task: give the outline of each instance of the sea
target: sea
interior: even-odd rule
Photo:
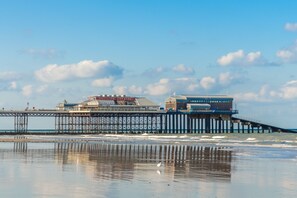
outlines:
[[[94,135],[4,135],[0,136],[0,197],[68,197],[72,198],[79,197],[139,197],[143,198],[150,197],[204,197],[217,198],[241,197],[296,197],[297,193],[297,134],[276,133],[262,134],[181,134],[177,135],[149,134],[129,135],[106,134]]]

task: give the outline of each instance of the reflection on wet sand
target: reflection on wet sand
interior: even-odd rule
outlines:
[[[134,178],[136,171],[156,170],[159,174],[161,173],[176,179],[198,179],[209,180],[213,179],[226,181],[230,181],[231,175],[232,150],[222,147],[209,147],[194,145],[173,145],[151,144],[113,144],[101,143],[97,144],[85,143],[53,143],[53,148],[39,148],[35,143],[17,142],[13,144],[13,152],[32,158],[36,157],[45,159],[51,158],[55,161],[63,166],[72,165],[82,166],[88,174],[92,173],[94,177],[98,179],[111,180],[117,179],[130,180]],[[1,155],[9,150],[0,149]],[[161,162],[161,167],[156,165]],[[4,154],[7,158],[8,153]]]

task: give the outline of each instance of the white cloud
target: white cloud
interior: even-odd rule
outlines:
[[[258,92],[252,92],[238,93],[234,94],[234,97],[239,101],[249,101],[266,102],[270,102],[277,99],[286,100],[293,100],[297,99],[297,80],[291,80],[293,81],[289,81],[286,83],[280,88],[276,90],[271,90],[268,85],[264,85],[260,88]]]
[[[20,75],[15,72],[11,71],[8,71],[4,72],[0,72],[0,81],[9,81],[19,79]]]
[[[36,90],[37,93],[42,93],[46,92],[46,91],[48,87],[48,85],[42,85],[36,88]]]
[[[287,86],[297,86],[297,80],[291,80],[293,81],[289,81],[284,85]]]
[[[171,80],[167,78],[163,78],[162,80],[161,78],[159,82],[162,84],[168,84],[170,81]]]
[[[277,95],[284,99],[296,99],[297,97],[297,80],[293,80],[288,82],[280,89],[280,91]]]
[[[258,95],[261,96],[267,96],[267,94],[269,91],[269,86],[267,85],[263,85],[260,89]]]
[[[290,100],[297,99],[297,80],[291,80],[293,81],[289,81],[282,86],[282,87],[277,90],[273,90],[269,91],[266,86],[262,88],[264,89],[260,90],[260,94],[264,95],[264,94],[270,97],[275,99],[277,98],[283,100]]]
[[[236,65],[240,66],[259,65],[268,64],[267,62],[262,59],[261,53],[260,51],[252,52],[251,52],[247,54],[242,50],[237,50],[239,51],[231,52],[229,53],[220,57],[217,61],[218,64],[222,66]]]
[[[269,92],[270,96],[275,98],[276,97],[281,97],[280,93],[276,92],[278,91],[273,91],[273,90]]]
[[[13,90],[17,89],[17,85],[16,81],[12,81],[9,86],[9,89],[13,89]]]
[[[199,86],[197,80],[194,78],[178,78],[174,79],[162,78],[164,79],[160,79],[158,82],[147,85],[147,86],[144,92],[146,94],[154,96],[167,95],[174,93],[187,93],[195,91]]]
[[[179,74],[181,74],[186,75],[184,74],[190,75],[195,74],[195,69],[191,67],[187,66],[186,66],[183,64],[179,64],[173,67],[159,67],[147,69],[144,73],[143,71],[143,75],[147,77],[158,78],[162,75],[167,74],[167,75],[173,72]]]
[[[246,58],[249,63],[252,63],[259,59],[261,56],[261,52],[257,51],[258,52],[251,52],[247,54]]]
[[[226,73],[221,73],[219,76],[219,80],[220,84],[225,85],[229,85],[231,82],[233,78],[233,77],[230,72],[224,72]]]
[[[155,72],[160,73],[164,72],[165,69],[162,67],[158,67],[154,69]]]
[[[292,58],[293,56],[294,58],[294,53],[292,51],[288,50],[279,50],[279,52],[278,50],[276,54],[277,56],[278,57],[282,59],[287,60],[288,60]]]
[[[257,93],[251,92],[247,92],[245,93],[240,93],[234,94],[234,98],[239,101],[259,101],[259,97]]]
[[[123,69],[118,66],[117,66],[106,60],[104,61],[93,62],[92,60],[85,60],[75,64],[63,65],[51,64],[53,65],[48,65],[41,69],[37,71],[35,71],[35,77],[39,80],[43,82],[50,83],[59,81],[75,79],[80,78],[87,78],[98,77],[96,78],[122,76],[123,70]]]
[[[139,95],[143,94],[143,90],[142,87],[136,86],[137,85],[133,85],[129,87],[128,90],[130,94],[135,95]]]
[[[172,93],[183,94],[190,94],[197,93],[198,91],[202,92],[202,93],[206,91],[209,93],[210,89],[213,92],[217,90],[218,92],[218,88],[222,88],[231,84],[235,82],[239,82],[241,78],[239,74],[233,74],[229,72],[225,72],[227,73],[221,73],[218,78],[213,77],[209,76],[202,77],[201,79],[193,78],[193,77],[171,78],[162,78],[157,82],[148,84],[143,91],[144,94],[156,96],[172,94]]]
[[[183,64],[180,64],[176,66],[171,69],[175,72],[183,73],[192,74],[196,73],[195,72],[194,69],[190,67],[188,67]]]
[[[205,77],[204,77],[200,80],[200,84],[202,88],[206,89],[210,89],[215,85],[216,81],[215,79],[209,76]]]
[[[246,101],[250,102],[254,101],[259,102],[271,102],[272,100],[268,85],[265,85],[261,86],[258,92],[246,92],[233,94],[234,98],[238,101]]]
[[[218,78],[213,77],[209,76],[202,77],[201,79],[187,77],[177,78],[162,78],[158,81],[153,83],[148,84],[147,86],[142,89],[139,86],[137,92],[133,92],[131,87],[125,87],[125,89],[122,88],[121,91],[125,90],[125,93],[131,93],[138,94],[140,93],[148,95],[155,96],[169,95],[174,93],[181,94],[193,94],[193,93],[197,94],[198,92],[202,93],[206,91],[209,93],[209,91],[213,92],[218,91],[218,88],[224,88],[221,86],[227,86],[235,82],[239,82],[240,76],[237,74],[233,74],[229,72],[221,73]]]
[[[286,87],[282,88],[282,98],[287,99],[293,99],[297,98],[297,86],[288,86],[290,87]]]
[[[297,31],[297,23],[286,23],[284,28],[286,29],[284,30],[291,31]]]
[[[164,67],[155,67],[157,68],[152,68],[148,69],[141,74],[144,75],[146,77],[155,77],[159,76],[165,72],[168,71],[168,68]]]
[[[127,87],[125,86],[117,86],[113,88],[113,91],[116,93],[114,94],[123,95],[128,94],[127,89]]]
[[[146,92],[150,95],[154,95],[154,96],[158,95],[162,95],[167,94],[171,91],[171,89],[169,85],[169,79],[162,79],[158,82],[153,84],[149,84],[147,87],[147,91]]]
[[[187,89],[188,91],[193,92],[199,88],[199,84],[194,82],[190,83]]]
[[[48,96],[53,93],[57,93],[57,91],[53,92],[53,90],[51,90],[47,84],[45,84],[37,86],[29,84],[25,85],[21,88],[21,94],[24,96],[29,97],[39,95]]]
[[[56,49],[51,48],[47,49],[43,49],[29,48],[30,49],[25,49],[21,51],[21,53],[32,56],[35,58],[44,58],[49,59],[63,57],[65,53]]]
[[[235,52],[231,52],[225,55],[224,55],[217,60],[217,61],[220,65],[224,66],[232,64],[237,61],[242,59],[244,56],[244,52],[243,50],[239,50]]]
[[[244,78],[241,74],[237,73],[225,72],[224,73],[220,73],[218,77],[218,81],[221,86],[225,87],[231,85],[237,84],[243,81],[244,79]]]
[[[126,86],[117,86],[113,88],[114,93],[120,95],[126,95],[124,94],[131,95],[142,95],[143,93],[143,88],[135,85],[132,85],[128,87]]]
[[[103,78],[97,79],[92,82],[92,86],[97,87],[112,87],[112,85],[114,81],[115,80],[111,77],[107,77],[109,78]]]
[[[32,87],[33,89],[32,85],[25,85],[22,89],[22,94],[27,97],[31,96],[33,91]]]
[[[291,46],[285,49],[277,51],[276,54],[277,57],[281,59],[282,59],[283,62],[290,63],[296,63],[297,61],[297,41],[295,41],[295,43]]]

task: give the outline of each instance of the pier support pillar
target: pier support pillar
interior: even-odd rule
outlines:
[[[230,120],[230,133],[234,133],[234,122],[233,124],[232,120]]]
[[[187,115],[184,114],[183,117],[183,133],[186,133],[186,119]]]
[[[164,125],[164,133],[168,133],[168,124],[167,126],[168,120],[168,115],[166,114],[165,113],[164,118],[165,122],[164,123],[165,127]]]
[[[208,114],[205,119],[205,133],[210,133],[210,117]]]
[[[187,133],[190,133],[191,131],[191,126],[190,117],[188,114],[187,119]]]
[[[197,121],[197,127],[198,133],[202,133],[200,121],[200,118],[198,118]]]
[[[25,113],[20,113],[19,115],[19,113],[15,115],[14,120],[14,128],[15,132],[20,133],[24,133],[28,132],[28,115]]]
[[[218,120],[218,126],[219,124],[218,129],[218,133],[222,133],[222,119],[220,117]]]

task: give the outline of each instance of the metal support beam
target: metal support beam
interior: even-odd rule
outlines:
[[[28,131],[28,115],[25,113],[19,113],[21,114],[16,114],[14,118],[14,128],[15,132],[20,133],[27,133]]]

